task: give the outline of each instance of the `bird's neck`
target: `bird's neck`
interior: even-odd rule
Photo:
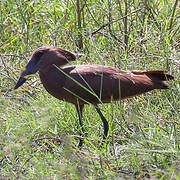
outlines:
[[[54,66],[52,66],[52,67],[45,70],[40,70],[39,73],[40,79],[45,89],[52,95],[56,97],[58,93],[55,91],[61,91],[59,90],[63,87],[65,80],[64,75]]]
[[[48,81],[53,79],[54,80],[58,73],[59,75],[60,71],[57,69],[61,67],[59,67],[57,68],[56,66],[52,65],[50,66],[49,66],[45,68],[39,70],[40,79],[43,81],[45,80],[49,80]]]

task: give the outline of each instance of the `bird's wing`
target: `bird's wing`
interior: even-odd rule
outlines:
[[[72,71],[69,72],[69,74],[72,79],[67,78],[65,83],[65,87],[71,90],[79,96],[84,98],[88,98],[97,103],[98,102],[90,94],[87,89],[98,96],[102,102],[110,102],[113,96],[114,101],[115,100],[121,99],[134,96],[143,93],[150,91],[154,89],[167,89],[167,84],[164,80],[169,80],[173,78],[172,76],[167,74],[163,71],[123,71],[117,68],[107,66],[95,65],[80,65],[74,67]],[[71,82],[73,78],[75,81]],[[80,83],[81,85],[77,84]]]

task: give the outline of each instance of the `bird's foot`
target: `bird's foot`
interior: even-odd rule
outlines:
[[[84,140],[81,138],[79,139],[78,148],[81,148],[84,143]]]

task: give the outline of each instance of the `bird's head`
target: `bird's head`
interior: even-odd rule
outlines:
[[[21,75],[14,89],[16,89],[22,85],[25,82],[28,75],[34,74],[38,71],[44,71],[54,65],[58,66],[62,66],[66,64],[71,61],[75,61],[76,60],[76,56],[72,53],[64,49],[58,47],[50,46],[42,46],[34,51],[31,56],[29,61]]]

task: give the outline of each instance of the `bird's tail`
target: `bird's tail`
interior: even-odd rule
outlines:
[[[139,74],[144,74],[149,78],[150,78],[153,83],[155,84],[157,89],[168,89],[168,85],[165,81],[173,80],[174,78],[173,76],[169,74],[165,71],[140,71],[136,70],[131,72],[133,72],[133,74],[141,75]]]

